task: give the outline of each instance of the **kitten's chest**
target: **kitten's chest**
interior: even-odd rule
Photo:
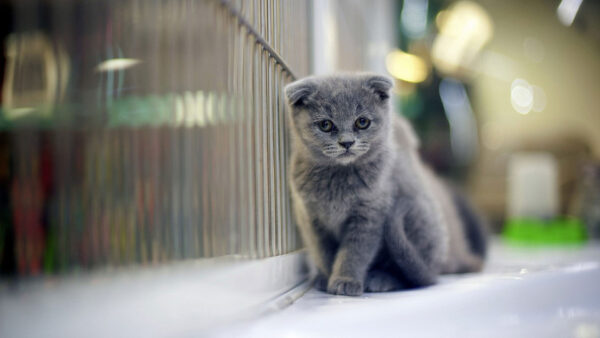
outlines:
[[[328,204],[336,210],[340,209],[350,204],[371,191],[375,183],[375,177],[353,167],[339,167],[337,168],[313,168],[295,176],[296,184],[301,195],[307,200],[319,203]]]
[[[308,171],[294,177],[295,183],[299,194],[303,200],[310,218],[316,219],[332,233],[337,236],[341,230],[342,224],[355,209],[357,205],[364,205],[374,193],[375,181],[375,177],[367,175],[351,167],[343,167],[336,170],[316,170]]]
[[[352,211],[352,204],[346,201],[332,200],[309,203],[309,207],[314,218],[318,219],[320,224],[321,224],[338,238],[341,231],[342,225]]]

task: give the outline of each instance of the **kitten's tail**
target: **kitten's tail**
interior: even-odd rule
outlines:
[[[456,189],[451,189],[454,202],[456,206],[463,225],[470,249],[472,253],[483,258],[486,256],[488,248],[488,228],[487,224],[483,218],[475,209],[469,200],[461,192]]]

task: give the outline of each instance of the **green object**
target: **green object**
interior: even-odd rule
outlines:
[[[530,245],[574,245],[584,243],[587,239],[584,225],[578,219],[572,218],[566,218],[562,219],[556,219],[548,221],[529,219],[518,219],[510,220],[506,223],[502,233],[502,237],[509,242],[517,244]]]

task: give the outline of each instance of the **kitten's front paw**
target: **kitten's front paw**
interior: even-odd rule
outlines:
[[[327,289],[327,292],[333,294],[337,295],[358,296],[363,293],[363,284],[359,281],[349,277],[338,277],[332,276],[329,281]]]

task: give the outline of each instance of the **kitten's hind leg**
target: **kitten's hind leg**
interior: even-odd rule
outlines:
[[[406,284],[391,274],[382,270],[375,269],[368,272],[365,282],[365,292],[383,292],[399,290],[406,288]]]
[[[437,279],[444,255],[444,235],[440,233],[438,221],[426,200],[404,200],[397,201],[398,206],[386,225],[385,241],[390,255],[406,282],[412,287],[421,287],[435,284]]]

